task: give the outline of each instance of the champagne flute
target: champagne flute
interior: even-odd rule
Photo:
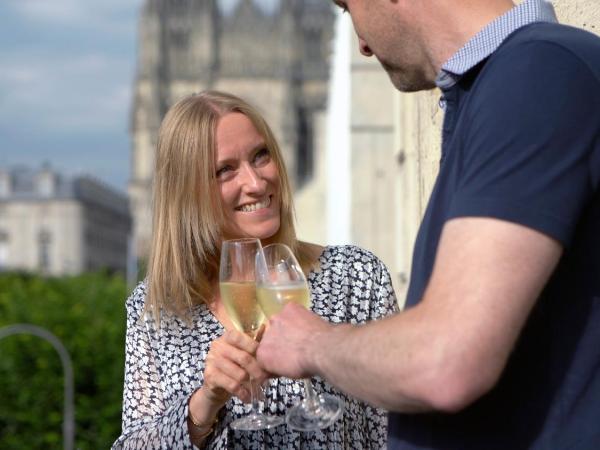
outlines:
[[[255,338],[265,318],[256,300],[255,266],[256,256],[261,250],[261,242],[257,239],[250,238],[223,241],[221,250],[220,269],[219,278],[221,299],[230,318],[237,329]],[[268,415],[258,412],[257,390],[262,388],[250,380],[251,408],[249,415],[239,418],[231,423],[231,428],[239,430],[264,430],[280,425],[284,420],[280,417]]]
[[[256,265],[257,294],[258,302],[265,315],[269,317],[279,312],[288,302],[296,302],[309,310],[311,302],[308,286],[302,269],[289,247],[283,244],[271,244],[264,247],[263,251],[258,253]],[[343,403],[341,399],[327,394],[316,394],[309,379],[304,379],[305,398],[289,409],[286,415],[286,422],[290,428],[302,431],[310,431],[327,427],[340,417],[343,411]]]

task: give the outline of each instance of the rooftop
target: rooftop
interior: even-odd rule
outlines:
[[[94,204],[123,213],[128,215],[128,199],[125,193],[111,187],[102,181],[89,175],[84,175],[72,177],[67,177],[44,165],[41,169],[33,169],[26,167],[0,168],[0,202],[31,201],[44,201],[68,199],[72,199]]]

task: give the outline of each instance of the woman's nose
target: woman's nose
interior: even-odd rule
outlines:
[[[241,168],[241,175],[240,179],[242,183],[242,188],[247,192],[258,192],[263,191],[266,187],[266,182],[260,174],[255,168],[248,164],[244,164]]]

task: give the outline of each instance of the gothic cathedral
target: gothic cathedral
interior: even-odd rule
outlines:
[[[251,102],[262,112],[272,127],[281,146],[295,189],[311,180],[317,142],[315,127],[316,115],[326,107],[334,13],[330,2],[322,0],[146,0],[142,10],[139,27],[138,61],[131,118],[132,149],[129,193],[134,226],[135,251],[140,259],[147,256],[151,227],[150,206],[154,151],[159,124],[170,105],[183,96],[206,89],[216,89],[231,92]]]

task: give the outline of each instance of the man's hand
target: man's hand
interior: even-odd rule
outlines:
[[[270,319],[268,327],[260,343],[257,353],[257,360],[266,370],[277,375],[292,378],[304,378],[315,374],[317,357],[316,351],[320,336],[335,328],[317,316],[300,305],[293,303],[288,303],[281,312]]]

